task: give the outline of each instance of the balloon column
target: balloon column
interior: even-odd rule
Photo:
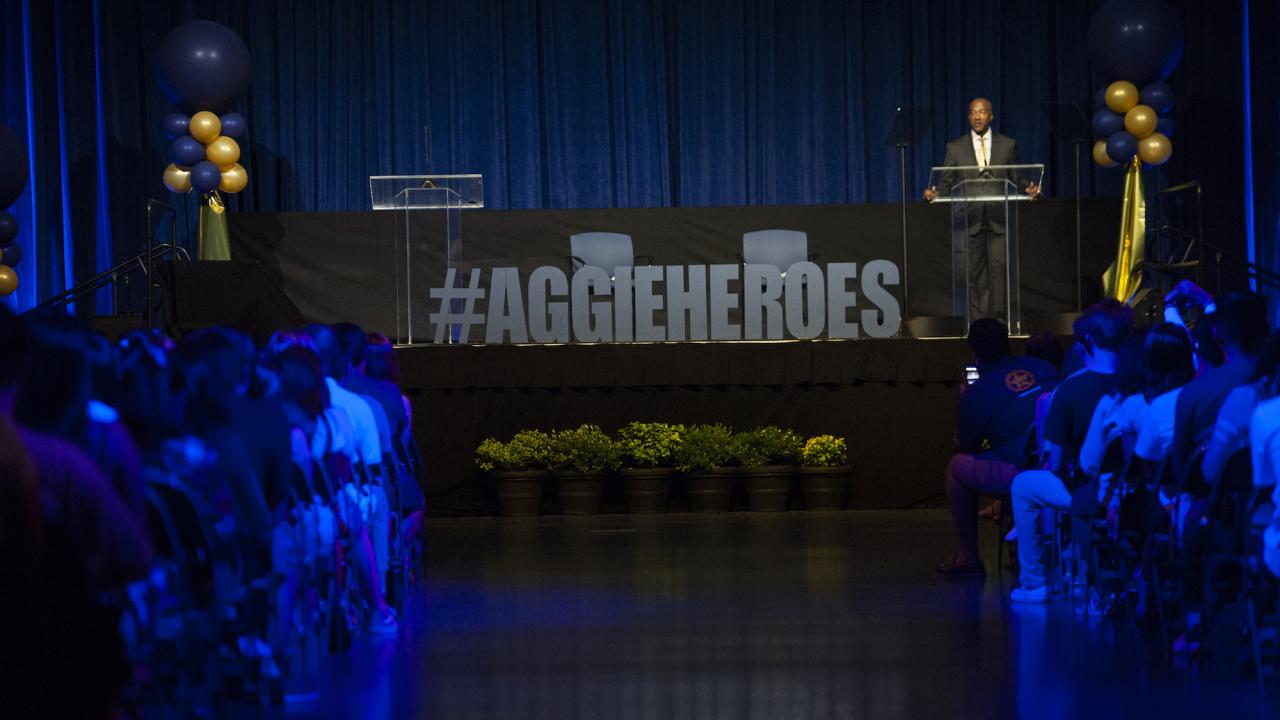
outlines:
[[[1089,52],[1094,64],[1110,82],[1095,97],[1092,127],[1097,138],[1093,148],[1093,159],[1099,166],[1112,167],[1127,162],[1135,156],[1148,165],[1162,165],[1171,156],[1173,121],[1168,116],[1174,105],[1173,89],[1165,82],[1181,58],[1184,44],[1182,28],[1175,11],[1161,0],[1111,0],[1094,14],[1088,33]]]
[[[13,130],[0,124],[0,158],[4,159],[0,167],[0,209],[10,207],[23,192],[28,178],[27,149]],[[0,212],[0,297],[11,295],[18,288],[19,280],[16,268],[22,257],[21,248],[16,242],[19,226],[16,218],[8,212]]]
[[[162,122],[163,133],[170,140],[173,162],[164,169],[164,183],[174,193],[187,193],[195,190],[205,195],[205,201],[221,210],[216,191],[238,193],[248,185],[247,171],[240,162],[240,142],[245,138],[247,123],[241,114],[230,111],[233,104],[247,89],[251,76],[249,51],[239,36],[227,26],[204,20],[186,23],[172,30],[161,43],[156,62],[157,78],[162,91],[181,111],[168,114]]]

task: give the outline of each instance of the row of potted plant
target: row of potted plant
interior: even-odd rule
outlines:
[[[605,473],[618,472],[623,479],[630,510],[634,513],[654,513],[666,510],[670,479],[677,472],[687,474],[690,509],[698,512],[722,512],[728,510],[734,477],[742,476],[751,511],[785,511],[793,475],[799,474],[805,505],[810,510],[843,508],[849,472],[845,439],[823,434],[805,439],[789,429],[767,426],[736,432],[724,424],[690,425],[650,422],[632,422],[620,429],[615,440],[594,424],[561,431],[522,430],[506,442],[487,437],[476,450],[476,465],[493,475],[503,515],[537,515],[544,480],[550,475],[559,491],[564,514],[592,514],[599,510]]]

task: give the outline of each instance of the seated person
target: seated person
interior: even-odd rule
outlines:
[[[1201,465],[1202,475],[1209,487],[1216,487],[1229,458],[1236,452],[1249,446],[1250,422],[1257,404],[1264,398],[1269,397],[1267,389],[1270,380],[1280,368],[1280,333],[1274,333],[1268,339],[1256,364],[1251,382],[1236,388],[1228,394],[1219,413]]]
[[[1011,600],[1015,602],[1046,602],[1048,595],[1045,579],[1045,565],[1040,553],[1040,530],[1038,520],[1041,509],[1045,507],[1065,511],[1071,507],[1072,497],[1064,481],[1073,475],[1074,461],[1083,442],[1099,400],[1116,387],[1117,355],[1132,326],[1132,310],[1126,305],[1114,300],[1105,300],[1091,307],[1082,318],[1077,330],[1084,335],[1076,339],[1082,349],[1086,368],[1063,381],[1056,391],[1045,424],[1045,440],[1048,447],[1048,455],[1044,470],[1029,470],[1018,474],[1014,479],[1011,491],[1015,523],[1019,529],[1018,553],[1022,586],[1011,591]]]
[[[1262,295],[1230,293],[1218,300],[1214,313],[1214,333],[1223,353],[1224,362],[1186,385],[1176,402],[1172,451],[1170,458],[1178,485],[1186,487],[1191,474],[1192,461],[1209,443],[1220,410],[1231,391],[1250,382],[1256,361],[1269,333],[1266,302]]]
[[[959,407],[956,436],[959,452],[950,461],[945,473],[947,495],[960,546],[959,550],[951,559],[936,566],[938,572],[946,574],[984,573],[985,569],[977,550],[977,506],[979,493],[999,497],[1006,494],[1022,460],[1028,432],[1034,418],[1036,399],[1058,381],[1058,372],[1052,365],[1038,358],[1011,356],[1006,325],[995,319],[980,319],[970,325],[968,343],[976,358],[980,377],[963,392]]]

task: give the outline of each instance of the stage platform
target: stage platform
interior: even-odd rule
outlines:
[[[850,508],[901,508],[943,504],[943,470],[953,450],[954,422],[964,371],[971,355],[963,340],[884,340],[540,346],[412,346],[399,349],[403,385],[413,404],[416,437],[426,458],[428,503],[432,514],[485,514],[497,511],[492,484],[473,466],[472,451],[487,436],[506,439],[522,428],[561,429],[592,422],[611,432],[631,420],[701,423],[721,422],[740,428],[776,423],[807,435],[826,433],[847,437],[853,476]],[[620,487],[607,488],[606,509],[622,511]]]

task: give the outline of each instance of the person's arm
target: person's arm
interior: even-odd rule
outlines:
[[[1113,396],[1104,396],[1099,402],[1095,409],[1083,444],[1080,451],[1080,467],[1083,472],[1090,477],[1097,477],[1106,449],[1106,427],[1111,414],[1115,407],[1117,402]]]
[[[953,181],[950,177],[950,173],[943,173],[938,179],[942,186],[936,185],[931,186],[924,191],[923,198],[926,202],[933,202],[940,194],[944,195],[948,194]],[[942,165],[946,167],[953,167],[958,165],[952,149],[952,143],[947,143],[944,158]]]
[[[1249,430],[1253,478],[1254,488],[1260,488],[1277,485],[1276,468],[1280,462],[1280,444],[1274,424],[1259,420],[1259,413],[1256,409]],[[1276,509],[1280,513],[1280,505]],[[1280,486],[1276,489],[1280,493]]]
[[[1202,476],[1210,486],[1216,486],[1228,459],[1235,451],[1243,446],[1242,440],[1248,435],[1248,423],[1253,404],[1253,388],[1246,386],[1234,389],[1228,396],[1215,422],[1213,434],[1208,444],[1201,464]]]

